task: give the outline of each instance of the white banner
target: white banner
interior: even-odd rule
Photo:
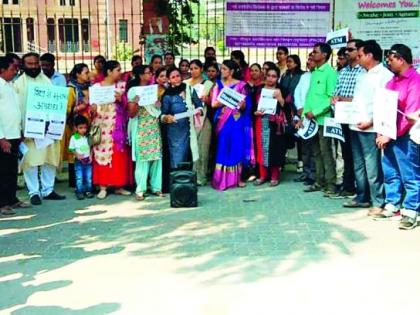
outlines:
[[[334,119],[336,123],[347,124],[357,124],[364,121],[361,117],[357,104],[352,102],[337,102],[334,107],[335,111],[334,112]]]
[[[155,84],[154,85],[142,86],[133,87],[135,93],[139,98],[139,103],[138,101],[139,106],[142,106],[153,105],[157,102],[158,98],[158,86],[159,85]]]
[[[261,94],[257,110],[266,114],[274,115],[276,113],[277,105],[277,101],[278,100],[273,97],[274,90],[270,89],[266,89],[264,87],[261,91]]]

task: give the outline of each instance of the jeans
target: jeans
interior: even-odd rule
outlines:
[[[420,146],[411,140],[408,135],[404,135],[389,143],[384,150],[384,154],[382,158],[382,165],[384,173],[384,179],[386,198],[385,203],[392,204],[398,207],[402,202],[402,206],[406,211],[406,215],[411,216],[415,216],[420,210]],[[403,188],[405,191],[405,196],[403,199]]]
[[[353,160],[356,183],[356,196],[355,201],[359,203],[364,203],[369,202],[375,207],[380,207],[384,205],[383,178],[383,174],[381,166],[381,152],[376,146],[375,140],[376,138],[376,133],[370,132],[361,132],[351,130],[351,145],[353,153]]]
[[[85,164],[78,160],[75,160],[74,169],[75,169],[76,187],[76,193],[81,193],[92,192],[92,165],[91,163],[87,164]]]

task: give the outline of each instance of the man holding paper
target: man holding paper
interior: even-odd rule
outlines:
[[[334,94],[333,101],[334,106],[338,102],[352,102],[356,81],[360,74],[366,72],[359,64],[358,52],[356,44],[360,44],[361,40],[353,39],[348,41],[345,49],[345,53],[348,63],[348,65],[341,70],[338,75],[337,84]],[[344,143],[340,141],[341,151],[344,162],[344,172],[342,180],[342,191],[339,193],[340,197],[346,197],[354,195],[355,189],[355,179],[353,165],[353,157],[351,143],[350,129],[348,124],[342,124],[342,129],[345,141]],[[347,106],[352,106],[352,103],[346,103]]]
[[[384,150],[382,161],[384,173],[384,181],[386,196],[385,200],[386,204],[385,209],[379,214],[374,217],[377,219],[386,219],[394,216],[401,205],[402,206],[401,213],[402,217],[399,228],[406,230],[413,229],[417,224],[417,220],[420,210],[420,151],[419,144],[415,143],[410,137],[409,132],[413,125],[412,117],[420,110],[420,75],[417,73],[412,65],[413,59],[411,49],[402,44],[394,44],[388,53],[387,58],[388,64],[395,76],[385,85],[387,89],[398,92],[397,135],[396,140],[392,140],[384,135],[379,135],[376,141],[378,147]],[[402,194],[405,189],[405,195]],[[384,107],[384,111],[388,110]]]
[[[58,194],[54,190],[56,170],[60,163],[60,140],[51,140],[51,144],[49,144],[45,147],[41,148],[37,148],[33,138],[25,138],[24,142],[29,149],[21,166],[24,174],[25,182],[29,191],[30,200],[32,205],[40,205],[42,202],[40,198],[52,200],[61,200],[66,198]],[[50,79],[44,75],[41,71],[39,55],[35,53],[27,53],[22,59],[24,73],[14,82],[14,87],[19,97],[21,108],[22,118],[24,122],[28,100],[28,86],[32,83],[46,85],[52,85]],[[41,169],[41,190],[39,186],[38,170],[39,166]]]
[[[363,42],[357,44],[360,65],[368,71],[360,74],[355,86],[354,96],[352,105],[356,107],[359,118],[357,124],[350,125],[351,133],[351,144],[353,155],[354,168],[356,181],[356,197],[351,201],[344,203],[343,206],[352,208],[372,206],[367,215],[374,215],[380,212],[384,202],[383,193],[383,179],[382,170],[380,162],[380,152],[375,145],[376,134],[373,129],[373,104],[375,100],[376,91],[384,87],[386,83],[392,76],[391,72],[384,67],[381,62],[382,58],[382,49],[375,41],[371,40]]]

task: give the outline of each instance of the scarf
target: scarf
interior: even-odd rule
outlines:
[[[181,93],[186,91],[186,85],[185,83],[181,83],[180,85],[173,87],[174,86],[169,86],[166,90],[164,96],[167,95],[171,96],[180,95]]]
[[[84,95],[83,92],[84,90],[88,90],[91,84],[90,82],[84,83],[83,84],[74,79],[71,79],[68,85],[69,87],[73,87],[75,89],[77,98],[76,101],[76,105],[84,101]]]

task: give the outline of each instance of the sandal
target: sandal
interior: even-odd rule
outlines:
[[[97,194],[97,198],[100,199],[105,199],[107,196],[107,191],[105,189],[101,189],[99,193]]]
[[[164,194],[160,191],[153,193],[158,197],[164,197]]]
[[[256,180],[255,180],[253,184],[256,186],[258,186],[263,184],[267,181],[262,179],[258,179]]]
[[[274,187],[279,185],[279,180],[271,180],[269,184],[270,187]]]
[[[241,181],[238,183],[238,187],[241,188],[245,188],[246,187],[246,183]]]
[[[145,197],[143,193],[136,193],[136,199],[137,201],[141,201],[145,200]]]
[[[130,194],[132,193],[122,188],[118,189],[116,189],[115,192],[116,195],[128,196],[132,195]]]
[[[18,202],[12,205],[11,207],[15,209],[16,208],[29,208],[33,207],[28,203],[23,201],[18,201]]]
[[[9,206],[5,206],[1,208],[0,209],[0,213],[3,215],[12,215],[16,214],[13,210],[13,208]]]

